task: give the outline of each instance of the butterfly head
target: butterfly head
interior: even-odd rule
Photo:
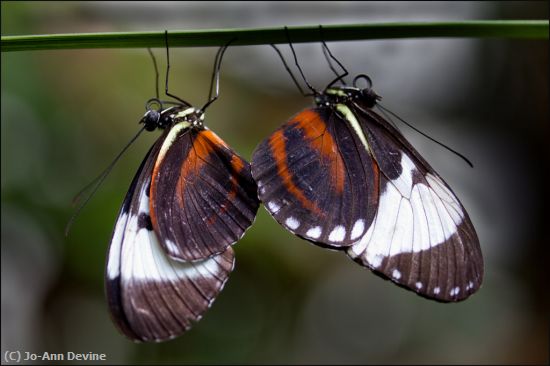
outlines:
[[[145,130],[150,131],[157,129],[164,129],[168,127],[173,124],[173,119],[172,114],[178,111],[188,107],[184,105],[175,105],[168,108],[164,108],[163,104],[159,99],[153,98],[148,100],[146,104],[146,112],[141,119],[139,123],[145,125]]]
[[[144,124],[146,131],[152,131],[159,127],[162,111],[162,102],[155,98],[151,98],[153,99],[148,100],[146,104],[146,112],[139,122],[140,124]]]

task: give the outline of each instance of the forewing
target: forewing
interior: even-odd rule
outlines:
[[[135,341],[162,341],[174,338],[189,329],[192,323],[199,320],[223,288],[234,265],[234,254],[232,248],[228,248],[221,254],[205,260],[187,263],[174,260],[165,253],[152,227],[149,211],[149,190],[152,170],[160,145],[157,143],[148,154],[132,183],[123,204],[116,223],[108,253],[105,277],[106,291],[111,317],[123,334]]]
[[[169,134],[161,150],[154,165],[150,200],[152,224],[159,236],[162,245],[171,257],[187,261],[201,260],[225,252],[229,246],[239,240],[255,218],[259,204],[256,192],[256,185],[250,173],[250,164],[233,151],[228,145],[210,130],[192,130],[179,131],[172,139]]]
[[[256,148],[252,158],[252,174],[258,185],[258,195],[270,214],[289,231],[316,244],[337,249],[349,246],[362,236],[373,220],[377,204],[378,194],[378,169],[353,130],[332,108],[326,107],[303,110],[268,137]]]
[[[355,109],[355,113],[367,138],[371,150],[380,168],[380,193],[379,206],[373,223],[363,237],[348,250],[348,254],[360,264],[370,268],[400,285],[426,297],[445,302],[463,300],[479,289],[483,275],[483,261],[478,238],[467,212],[451,189],[394,127],[370,109]]]

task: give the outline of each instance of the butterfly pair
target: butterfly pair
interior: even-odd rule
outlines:
[[[146,130],[163,129],[163,133],[147,154],[130,187],[117,219],[108,255],[106,274],[107,297],[113,319],[124,334],[136,341],[163,341],[181,334],[202,316],[222,289],[234,265],[234,254],[231,247],[252,223],[261,200],[270,214],[285,228],[300,237],[323,247],[344,251],[358,263],[423,296],[441,301],[457,301],[465,299],[479,288],[483,271],[482,258],[476,233],[466,212],[450,188],[393,126],[372,110],[379,98],[373,91],[368,77],[361,75],[354,80],[354,86],[332,86],[346,75],[340,75],[322,92],[313,91],[316,107],[301,111],[257,146],[250,165],[203,124],[204,110],[218,95],[219,69],[226,46],[218,52],[215,62],[216,96],[198,110],[166,91],[166,95],[176,99],[169,108],[156,97],[147,103],[147,112],[141,121]],[[356,87],[360,78],[369,82],[366,88]]]

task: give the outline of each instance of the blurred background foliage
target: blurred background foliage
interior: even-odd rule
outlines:
[[[475,296],[460,304],[441,304],[426,300],[376,277],[340,253],[325,251],[287,233],[261,208],[254,225],[236,246],[237,265],[226,287],[204,318],[192,330],[175,340],[161,344],[133,344],[120,335],[110,321],[102,287],[105,255],[117,211],[140,161],[159,133],[144,134],[127,152],[73,227],[69,237],[64,237],[63,229],[72,213],[71,198],[111,161],[137,130],[146,100],[154,95],[154,72],[146,49],[124,49],[15,52],[1,54],[2,353],[6,350],[107,353],[109,363],[548,363],[548,238],[547,196],[548,142],[548,41],[485,39],[414,39],[330,43],[333,52],[353,74],[369,73],[386,106],[435,138],[467,155],[476,165],[472,170],[455,156],[405,127],[401,130],[453,188],[469,212],[479,235],[486,264],[485,284]],[[133,2],[1,2],[1,35],[112,31],[130,31],[403,21],[478,19],[548,19],[547,2]],[[301,96],[269,46],[230,47],[222,64],[221,97],[208,111],[206,123],[247,159],[261,140],[292,115],[312,103]],[[171,49],[171,92],[199,105],[205,102],[215,48]],[[321,88],[332,78],[318,44],[296,45],[299,59],[311,83]],[[165,64],[164,49],[155,49],[162,72]]]

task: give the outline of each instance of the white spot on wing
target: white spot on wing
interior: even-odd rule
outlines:
[[[460,292],[460,288],[458,287],[454,287],[452,290],[451,288],[450,295],[451,296],[459,295],[457,294]]]
[[[269,211],[273,213],[277,213],[280,209],[280,205],[273,201],[269,201],[267,205],[269,209]]]
[[[435,287],[433,291],[436,295],[440,293],[440,287]]]
[[[392,277],[395,279],[400,279],[401,277],[401,272],[396,269],[394,269],[392,273]]]
[[[422,290],[423,284],[421,282],[416,282],[415,287],[420,290],[421,288]]]
[[[358,219],[355,223],[352,229],[351,235],[351,239],[354,240],[361,236],[361,234],[363,234],[365,226],[365,220],[361,219]]]
[[[306,232],[306,236],[307,236],[313,239],[317,239],[321,236],[322,232],[320,225],[315,227],[310,229]]]
[[[370,265],[374,268],[378,268],[381,264],[384,258],[384,256],[377,254],[368,253],[366,258]]]
[[[328,239],[333,242],[340,242],[344,240],[346,233],[345,227],[341,225],[337,225],[331,232]]]
[[[175,243],[170,240],[166,240],[166,243],[165,243],[167,251],[173,256],[178,256],[179,252],[180,252],[178,247],[177,247]]]
[[[286,226],[293,230],[297,229],[300,225],[300,223],[296,218],[292,217],[288,217],[285,221]]]

